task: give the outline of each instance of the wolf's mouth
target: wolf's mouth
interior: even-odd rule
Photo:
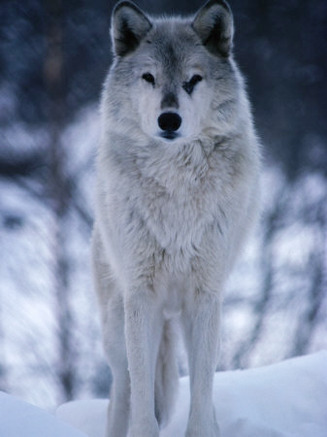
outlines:
[[[160,136],[164,138],[169,140],[173,140],[177,138],[180,135],[177,132],[173,131],[164,131],[160,133]]]

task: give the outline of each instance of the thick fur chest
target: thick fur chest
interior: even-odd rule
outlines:
[[[254,196],[256,184],[256,164],[246,149],[229,140],[204,143],[199,141],[169,148],[160,146],[136,147],[135,143],[126,153],[126,142],[119,142],[117,138],[112,138],[115,147],[104,147],[99,155],[98,204],[97,221],[107,237],[108,249],[113,258],[129,259],[131,264],[137,259],[141,261],[147,259],[150,264],[153,255],[157,261],[164,254],[170,269],[186,270],[190,264],[191,260],[199,256],[206,259],[221,256],[227,259],[234,250],[234,245],[242,240],[243,230],[248,227],[255,208]]]
[[[184,186],[176,187],[175,191],[171,192],[153,181],[148,181],[144,185],[139,200],[140,213],[144,220],[144,223],[162,247],[169,251],[192,245],[198,245],[204,228],[209,222],[213,220],[214,212],[214,193],[203,190],[199,187],[190,187]],[[145,189],[147,185],[149,189]]]
[[[154,151],[155,153],[142,154],[134,160],[135,166],[129,174],[126,183],[129,187],[128,206],[130,219],[138,222],[138,226],[143,226],[162,248],[168,253],[183,251],[191,254],[196,248],[200,247],[203,235],[208,227],[214,228],[218,236],[224,225],[227,203],[227,189],[229,182],[226,175],[217,168],[217,159],[212,152],[208,158],[203,148],[198,142],[184,147],[177,151]]]

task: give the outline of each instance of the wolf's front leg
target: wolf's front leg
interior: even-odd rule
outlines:
[[[155,298],[155,292],[147,288],[134,290],[129,293],[125,300],[125,332],[127,352],[131,386],[131,420],[130,437],[159,437],[159,429],[157,421],[155,417],[154,392],[155,366],[162,326]]]
[[[197,290],[193,303],[188,309],[184,315],[184,325],[189,362],[191,398],[190,409],[188,424],[186,433],[186,437],[217,437],[220,435],[212,399],[213,395],[213,380],[218,358],[219,342],[220,305],[219,296],[213,293]]]
[[[116,281],[113,276],[111,268],[106,259],[106,254],[102,242],[97,231],[93,233],[92,248],[93,274],[95,289],[97,294],[101,317],[103,336],[104,349],[113,377],[113,381],[111,389],[106,432],[106,437],[127,437],[129,419],[130,387],[125,341],[124,326],[124,311],[122,293],[121,288]]]

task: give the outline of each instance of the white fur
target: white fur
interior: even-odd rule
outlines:
[[[164,111],[160,106],[161,98],[172,78],[165,77],[165,67],[149,55],[149,47],[141,43],[134,53],[115,61],[105,85],[101,106],[103,131],[97,163],[97,188],[96,219],[93,240],[93,262],[95,282],[100,305],[105,349],[113,377],[108,419],[107,437],[125,437],[129,431],[129,437],[159,437],[159,426],[166,423],[173,407],[174,393],[178,379],[174,334],[179,325],[182,331],[188,354],[191,389],[190,413],[186,437],[217,437],[219,432],[212,401],[212,382],[218,358],[221,293],[244,239],[257,216],[259,157],[258,145],[253,129],[249,107],[240,74],[231,58],[227,70],[222,62],[222,79],[214,77],[211,65],[213,58],[201,47],[186,45],[187,58],[179,63],[174,80],[179,106],[174,109],[183,119],[178,138],[174,140],[161,139],[157,123],[158,116]],[[189,96],[182,88],[182,83],[201,69],[203,79]],[[173,32],[168,21],[156,20],[148,36],[154,38],[160,32]],[[141,79],[144,72],[150,72],[156,79],[155,87]],[[174,26],[191,32],[188,21],[179,20]],[[133,11],[126,10],[134,20]]]

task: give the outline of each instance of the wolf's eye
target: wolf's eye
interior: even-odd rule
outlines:
[[[194,91],[193,90],[197,83],[199,83],[204,78],[198,74],[196,74],[192,76],[192,77],[188,82],[184,82],[183,85],[183,89],[189,94],[190,94]]]
[[[147,82],[153,85],[155,84],[155,80],[154,76],[150,73],[144,73],[142,76],[143,79]]]

